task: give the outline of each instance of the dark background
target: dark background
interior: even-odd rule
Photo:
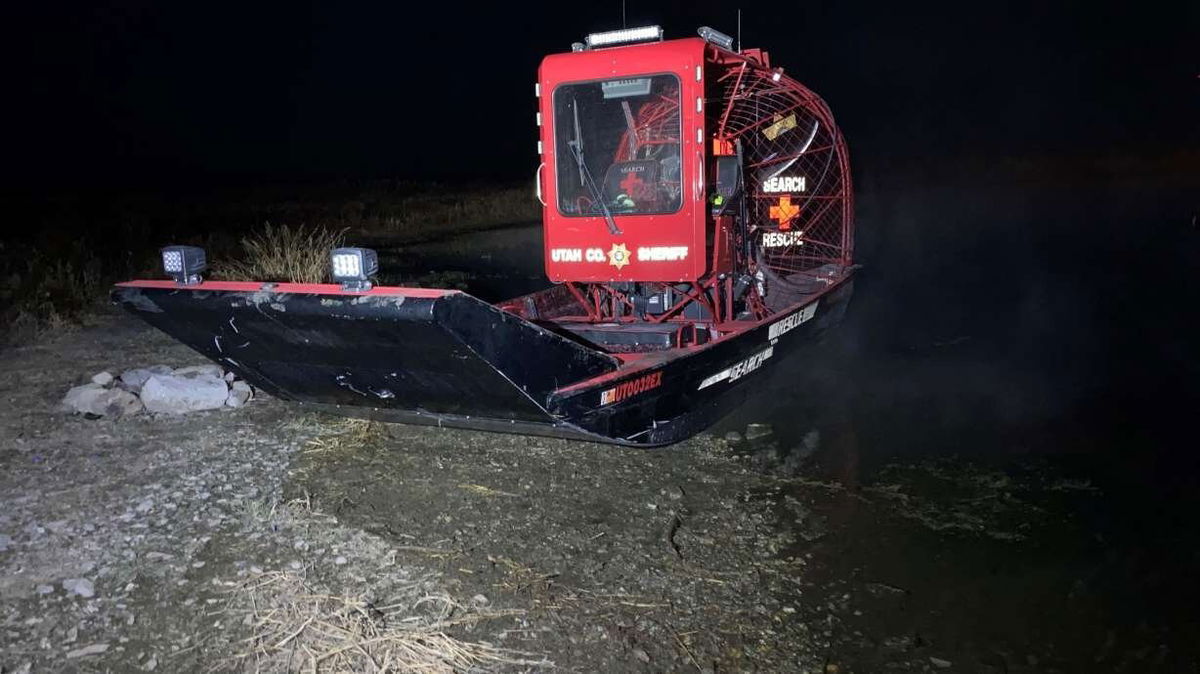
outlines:
[[[4,182],[10,187],[125,186],[167,182],[298,178],[488,176],[526,178],[535,166],[532,86],[539,60],[593,31],[621,27],[622,3],[419,3],[174,3],[140,2],[34,4],[7,9]],[[1198,145],[1198,5],[1193,2],[1100,2],[925,3],[861,2],[750,3],[743,7],[743,45],[768,48],[776,61],[827,99],[843,125],[861,173],[870,174],[878,159],[932,160],[980,154],[1157,153]],[[628,24],[660,23],[671,37],[690,36],[703,23],[733,34],[737,24],[735,3],[626,1]]]

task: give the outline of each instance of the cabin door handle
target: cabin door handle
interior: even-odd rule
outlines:
[[[535,172],[535,195],[536,197],[544,208],[546,204],[542,194],[542,184],[541,179],[542,173],[545,163],[541,162]]]

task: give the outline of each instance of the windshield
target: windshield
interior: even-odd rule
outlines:
[[[554,91],[555,143],[559,212],[569,216],[611,216],[673,213],[681,207],[681,172],[679,80],[671,74],[561,85]]]

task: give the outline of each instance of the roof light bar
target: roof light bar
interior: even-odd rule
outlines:
[[[714,44],[726,50],[733,50],[734,37],[728,35],[707,26],[703,26],[698,29],[699,36],[707,42]]]
[[[663,37],[663,30],[660,26],[654,25],[635,28],[624,29],[598,33],[593,33],[586,36],[585,40],[587,48],[592,48],[648,41],[661,41]]]

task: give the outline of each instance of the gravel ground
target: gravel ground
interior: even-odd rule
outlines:
[[[1164,594],[1137,546],[1114,547],[1095,521],[1102,492],[1041,462],[1004,468],[975,466],[949,459],[890,466],[863,481],[824,482],[802,475],[812,467],[793,458],[824,452],[854,461],[853,427],[840,440],[794,428],[801,446],[785,448],[769,428],[752,425],[734,437],[702,436],[668,449],[649,451],[540,438],[378,424],[316,416],[261,395],[243,408],[169,416],[143,413],[115,420],[68,415],[58,407],[64,392],[102,370],[201,363],[191,351],[129,317],[107,311],[86,327],[0,356],[0,672],[309,671],[318,660],[326,671],[379,671],[383,644],[423,655],[427,671],[601,671],[974,672],[1181,671],[1196,660],[1185,606],[1192,584]],[[1163,604],[1139,618],[1116,611],[1126,595]]]
[[[277,401],[261,398],[246,407],[178,416],[145,414],[113,420],[66,415],[57,406],[65,390],[97,372],[157,363],[186,364],[201,360],[187,349],[127,318],[107,313],[92,326],[39,345],[10,350],[0,356],[0,393],[5,403],[0,418],[0,588],[0,671],[191,671],[240,667],[228,659],[246,650],[229,644],[229,636],[248,632],[226,614],[231,589],[247,577],[272,569],[330,579],[329,585],[355,587],[384,562],[388,549],[373,537],[278,500],[294,452],[317,428]],[[412,597],[429,589],[423,579],[391,564],[370,586],[380,592],[396,586]]]
[[[571,442],[413,427],[369,428],[365,441],[329,444],[353,424],[310,415],[263,396],[243,408],[175,416],[143,414],[114,420],[68,415],[58,407],[64,391],[100,372],[161,363],[177,366],[202,362],[186,348],[129,318],[108,311],[82,329],[0,354],[0,438],[0,668],[4,671],[180,671],[297,668],[298,662],[272,660],[245,640],[256,633],[239,609],[237,589],[261,574],[290,573],[327,592],[418,603],[421,597],[440,596],[475,618],[456,621],[453,634],[523,654],[523,664],[499,664],[508,669],[682,669],[754,666],[821,669],[822,646],[786,595],[805,558],[776,554],[796,541],[773,528],[770,503],[749,498],[767,479],[744,468],[725,443],[708,438],[658,453]]]

